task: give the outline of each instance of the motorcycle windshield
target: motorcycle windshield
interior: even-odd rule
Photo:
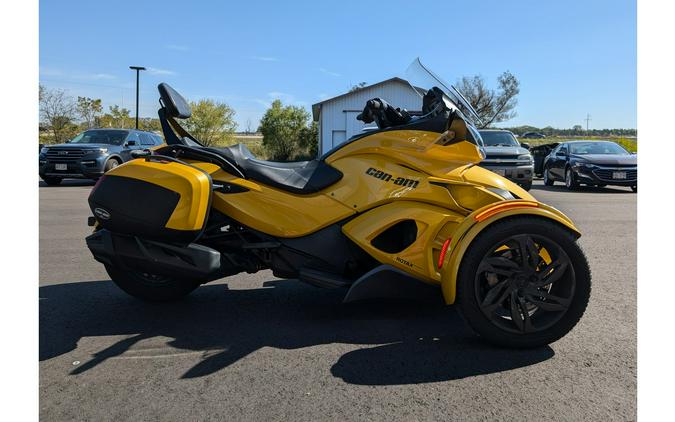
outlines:
[[[444,99],[447,106],[451,109],[457,109],[474,124],[480,123],[480,119],[476,112],[469,102],[454,86],[444,81],[433,72],[421,63],[420,59],[416,58],[410,65],[406,71],[404,78],[422,98],[430,88],[437,87],[445,93]]]

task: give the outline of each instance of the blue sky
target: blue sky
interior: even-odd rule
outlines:
[[[165,80],[190,99],[209,98],[229,103],[236,111],[240,130],[244,130],[249,118],[254,128],[272,99],[280,98],[283,102],[308,107],[322,99],[340,94],[359,81],[376,82],[392,76],[400,76],[416,56],[450,83],[465,75],[481,74],[493,87],[499,74],[508,69],[522,81],[516,117],[504,125],[527,124],[565,128],[581,123],[590,112],[592,128],[635,128],[636,124],[636,1],[615,0],[589,1],[491,1],[375,2],[357,1],[323,2],[199,1],[44,1],[40,1],[40,82],[48,87],[66,89],[70,95],[102,98],[106,107],[115,103],[134,110],[135,77],[128,65],[140,65],[149,68],[141,77],[141,117],[157,117],[157,84]]]

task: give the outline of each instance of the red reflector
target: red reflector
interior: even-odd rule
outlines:
[[[438,264],[438,269],[441,269],[443,264],[444,259],[448,248],[451,242],[451,238],[448,238],[444,243],[440,252]]]

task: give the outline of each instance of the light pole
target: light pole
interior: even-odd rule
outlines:
[[[135,128],[138,129],[139,109],[139,74],[141,70],[146,70],[146,68],[145,67],[133,66],[128,67],[133,70],[136,70],[136,111],[135,124]]]

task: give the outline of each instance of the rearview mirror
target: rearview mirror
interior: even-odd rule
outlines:
[[[530,149],[530,145],[527,143],[521,143],[521,147],[522,147],[528,150]]]
[[[566,152],[562,151],[558,151],[556,154],[556,156],[564,156],[562,157],[566,156]]]
[[[134,140],[130,140],[125,143],[125,146],[134,146],[136,145],[136,141]]]

